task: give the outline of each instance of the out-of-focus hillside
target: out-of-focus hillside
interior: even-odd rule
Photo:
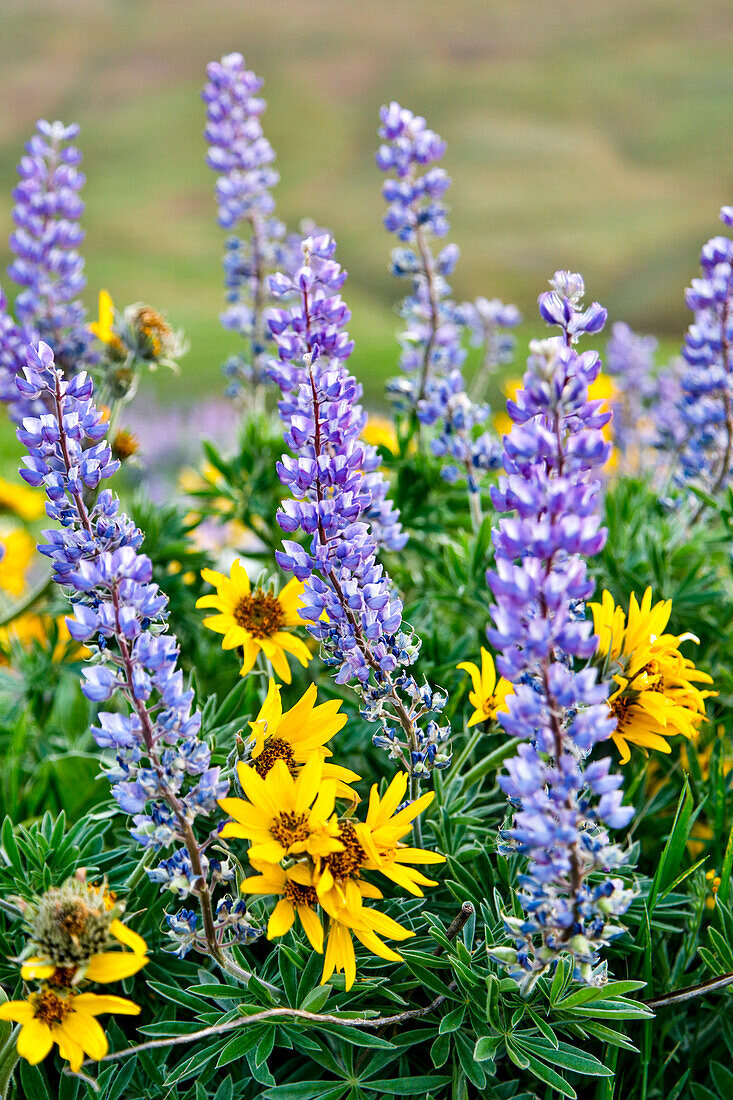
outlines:
[[[694,272],[700,243],[715,231],[718,206],[733,199],[733,68],[730,64],[733,14],[729,0],[588,0],[369,0],[1,0],[0,19],[0,261],[6,261],[14,167],[37,116],[79,121],[86,169],[88,304],[105,285],[120,304],[141,298],[165,309],[192,341],[180,380],[162,380],[165,394],[220,392],[219,364],[236,342],[220,329],[222,233],[214,222],[213,176],[203,164],[204,109],[198,95],[208,60],[237,49],[266,81],[266,131],[279,156],[279,214],[294,227],[305,214],[332,228],[350,276],[345,292],[354,314],[351,329],[358,343],[353,363],[373,400],[395,365],[393,301],[400,291],[386,271],[390,242],[381,225],[380,177],[374,163],[378,106],[393,97],[423,114],[449,142],[445,165],[451,175],[452,236],[463,252],[454,281],[457,296],[497,295],[517,302],[529,318],[546,279],[560,265],[583,271],[590,292],[618,318],[673,337],[685,324],[682,289]]]

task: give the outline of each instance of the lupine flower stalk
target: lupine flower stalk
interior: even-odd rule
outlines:
[[[686,292],[686,303],[695,315],[686,335],[683,350],[684,367],[680,376],[681,393],[678,408],[687,431],[687,440],[681,447],[679,480],[699,486],[715,495],[728,481],[733,456],[733,239],[719,234],[703,246],[700,259],[703,277],[693,280]],[[726,226],[733,226],[733,207],[723,207],[720,216]]]
[[[389,390],[398,407],[410,410],[422,426],[437,425],[436,437],[430,441],[433,453],[448,460],[441,473],[450,483],[465,475],[473,525],[478,528],[482,519],[479,484],[479,473],[499,467],[501,450],[496,439],[487,432],[476,432],[490,417],[490,406],[473,401],[466,392],[462,369],[466,354],[463,344],[464,328],[469,327],[475,339],[480,329],[487,359],[504,354],[506,347],[499,339],[498,327],[517,323],[519,316],[513,306],[499,309],[484,299],[458,307],[450,298],[448,279],[460,255],[456,245],[448,244],[435,256],[433,241],[448,234],[447,208],[442,200],[451,180],[436,162],[444,155],[445,143],[427,127],[424,119],[393,103],[381,110],[380,136],[385,140],[377,154],[378,167],[391,175],[383,183],[383,194],[389,205],[383,224],[404,243],[392,252],[392,274],[412,280],[412,292],[403,303],[401,312],[408,326],[400,338],[402,348],[401,365],[407,376],[390,383]]]
[[[521,323],[522,317],[516,306],[504,303],[499,298],[491,299],[478,297],[472,302],[463,302],[459,308],[461,320],[469,331],[471,345],[480,349],[480,363],[471,386],[471,396],[474,401],[482,400],[488,379],[494,375],[499,367],[513,361],[516,341],[510,330]]]
[[[246,67],[242,54],[232,53],[207,67],[208,80],[202,93],[207,111],[206,139],[209,145],[206,163],[219,174],[216,185],[219,225],[228,232],[247,227],[248,240],[235,235],[228,238],[224,260],[225,282],[229,306],[220,318],[224,327],[237,333],[246,341],[247,351],[228,360],[223,370],[231,378],[230,395],[239,394],[243,380],[257,388],[267,381],[266,365],[272,342],[265,318],[269,298],[266,276],[284,265],[287,248],[284,225],[274,217],[275,204],[271,191],[280,179],[272,165],[276,155],[262,130],[261,117],[267,104],[258,94],[264,82]]]
[[[74,617],[66,620],[73,639],[84,642],[95,655],[84,669],[82,691],[93,702],[104,702],[119,694],[127,703],[126,711],[101,711],[92,732],[99,747],[113,752],[115,761],[106,768],[113,795],[122,811],[133,816],[132,836],[144,847],[158,851],[177,845],[175,852],[149,871],[150,878],[182,899],[194,894],[200,906],[203,933],[196,928],[196,917],[188,910],[168,919],[174,932],[184,923],[190,934],[180,953],[192,946],[210,953],[232,973],[237,969],[224,953],[226,943],[248,941],[257,934],[244,913],[234,929],[228,911],[213,913],[213,886],[234,876],[230,869],[205,853],[215,831],[200,844],[193,828],[199,818],[212,814],[229,785],[211,765],[209,747],[201,737],[201,714],[193,708],[193,692],[185,689],[175,637],[165,631],[168,601],[152,578],[151,560],[139,552],[144,536],[120,510],[119,501],[108,489],[99,491],[93,506],[86,502],[119,467],[105,438],[107,427],[93,401],[93,384],[84,371],[67,380],[55,365],[52,349],[44,342],[28,349],[26,368],[16,383],[25,400],[40,401],[53,411],[25,419],[16,434],[29,451],[20,472],[29,485],[46,488],[48,516],[60,526],[45,532],[39,551],[51,560],[54,580],[69,593]]]
[[[395,381],[391,388],[393,396],[417,413],[431,379],[461,368],[465,358],[461,337],[461,325],[446,279],[451,275],[459,256],[457,245],[449,244],[434,256],[432,240],[447,235],[449,225],[443,197],[451,182],[445,171],[437,165],[446,150],[445,142],[427,126],[425,120],[394,102],[381,109],[379,135],[383,140],[376,157],[379,168],[390,175],[383,183],[382,193],[389,206],[383,222],[388,231],[395,234],[401,243],[392,253],[392,274],[412,281],[412,294],[405,299],[401,311],[408,327],[399,339],[402,345],[401,366],[407,377]]]
[[[653,423],[649,416],[649,409],[656,395],[657,386],[654,369],[655,355],[658,344],[656,337],[636,334],[625,322],[616,322],[612,328],[606,351],[605,366],[606,372],[613,381],[616,395],[612,403],[614,445],[628,458],[632,448],[637,456],[653,442]]]
[[[574,668],[594,655],[597,642],[583,607],[593,588],[584,558],[598,553],[607,537],[599,518],[600,483],[595,474],[606,463],[610,448],[600,430],[609,418],[600,401],[588,401],[588,388],[601,370],[596,352],[577,353],[573,345],[581,334],[599,332],[607,315],[597,302],[582,310],[583,282],[581,276],[559,271],[539,301],[542,318],[562,329],[562,336],[533,344],[522,389],[507,408],[514,425],[504,441],[504,476],[491,496],[498,511],[516,513],[502,519],[495,535],[496,567],[487,577],[496,601],[488,636],[499,652],[497,667],[515,686],[499,719],[506,732],[519,740],[518,751],[499,780],[514,809],[513,820],[501,837],[501,849],[526,855],[528,864],[520,878],[523,918],[504,918],[515,947],[495,949],[494,956],[508,967],[525,994],[562,955],[572,959],[576,980],[601,984],[605,979],[605,964],[598,965],[600,947],[622,930],[610,921],[627,908],[631,896],[619,878],[608,877],[609,870],[622,862],[621,850],[610,843],[606,829],[625,827],[634,811],[622,806],[621,777],[610,773],[610,758],[586,764],[591,749],[612,734],[615,721],[609,717],[607,685],[598,682],[594,668]]]
[[[8,269],[8,275],[21,289],[15,301],[14,317],[5,296],[0,289],[0,399],[8,404],[11,416],[18,422],[32,410],[15,386],[15,379],[23,370],[27,345],[43,340],[53,348],[58,368],[68,376],[93,361],[91,336],[85,324],[85,309],[77,297],[85,285],[84,262],[78,250],[85,236],[79,222],[85,206],[79,195],[86,178],[79,169],[82,154],[72,143],[79,131],[78,126],[40,120],[18,166],[20,181],[12,192],[15,203],[12,216],[16,227],[9,240],[15,259]]]
[[[442,710],[447,697],[426,685],[419,687],[407,670],[417,657],[420,643],[402,624],[402,605],[378,557],[373,514],[382,533],[391,524],[381,517],[392,514],[380,482],[376,492],[371,449],[360,438],[365,418],[359,402],[361,388],[344,364],[353,346],[343,328],[350,315],[339,293],[346,275],[334,259],[335,243],[327,236],[304,239],[302,266],[292,279],[280,273],[271,280],[272,292],[286,301],[287,307],[274,313],[270,323],[279,348],[280,362],[271,369],[284,394],[279,408],[285,427],[285,440],[292,454],[283,456],[277,472],[293,498],[284,502],[277,519],[285,533],[301,531],[311,539],[307,548],[288,538],[276,555],[279,565],[306,583],[302,614],[310,631],[322,644],[338,683],[356,682],[364,701],[363,716],[381,722],[382,730],[373,740],[401,761],[412,778],[412,797],[416,796],[417,782],[434,767],[446,767],[450,760],[442,747],[450,731],[431,720],[424,731],[419,724],[422,718]],[[391,537],[391,546],[404,544],[404,535]],[[400,726],[405,736],[400,741],[393,722]]]

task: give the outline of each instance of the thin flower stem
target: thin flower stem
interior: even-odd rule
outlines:
[[[301,1019],[309,1023],[330,1025],[371,1030],[394,1026],[428,1015],[447,1001],[447,996],[441,994],[427,1005],[414,1008],[389,1016],[365,1017],[356,1018],[315,1013],[293,1008],[273,1008],[208,1027],[192,1033],[146,1042],[106,1055],[98,1060],[86,1059],[81,1065],[90,1065],[112,1061],[118,1061],[141,1052],[184,1044],[224,1033],[246,1025],[282,1018]],[[460,910],[446,931],[446,936],[452,943],[475,911],[471,902],[464,902]],[[437,956],[443,952],[444,946],[439,943],[434,952]],[[448,987],[451,991],[457,987],[454,980]],[[67,1067],[63,1072],[73,1076]]]
[[[706,994],[719,991],[733,984],[733,971],[724,975],[711,979],[705,982],[663,995],[641,1003],[650,1008],[660,1008],[679,1003],[690,1001]]]

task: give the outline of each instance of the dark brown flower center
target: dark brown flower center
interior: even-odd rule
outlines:
[[[239,601],[233,612],[233,617],[238,624],[256,639],[270,637],[279,630],[284,620],[284,614],[281,604],[274,594],[259,590],[249,595],[243,596]]]
[[[285,740],[278,738],[271,738],[266,741],[262,752],[253,763],[259,775],[264,777],[278,760],[283,760],[291,774],[295,776],[296,765],[292,746]]]
[[[169,326],[157,312],[150,307],[144,306],[138,310],[135,319],[138,330],[147,341],[153,355],[157,357],[161,354],[164,342],[171,337],[172,331]]]
[[[306,905],[312,908],[316,907],[318,903],[316,891],[312,886],[304,885],[300,884],[288,879],[285,885],[285,897],[294,905]]]
[[[72,1010],[72,998],[65,999],[59,998],[52,990],[45,989],[33,998],[34,1017],[51,1026],[61,1023]]]
[[[335,878],[345,878],[357,871],[361,864],[365,862],[367,857],[358,840],[353,824],[348,821],[342,821],[340,825],[337,839],[344,845],[344,850],[324,856],[324,861],[331,871]]]
[[[114,458],[121,462],[125,461],[134,455],[138,450],[138,442],[134,435],[125,429],[121,429],[115,435],[111,445],[112,454]]]
[[[70,987],[79,967],[74,966],[57,966],[54,972],[48,980],[49,985],[59,988]]]
[[[270,828],[271,835],[286,848],[292,844],[306,840],[310,833],[307,814],[281,813],[274,820]]]
[[[617,729],[620,730],[626,722],[628,718],[628,714],[631,704],[631,699],[620,697],[609,703],[611,715],[616,718],[617,724]]]

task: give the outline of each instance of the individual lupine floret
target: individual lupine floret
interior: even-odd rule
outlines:
[[[405,670],[416,658],[420,643],[402,627],[402,605],[377,557],[377,531],[396,530],[390,505],[375,494],[370,465],[372,449],[360,439],[365,417],[358,401],[362,389],[344,365],[353,345],[342,328],[350,315],[339,294],[345,274],[333,259],[334,245],[328,237],[320,237],[303,241],[303,265],[293,280],[281,274],[272,279],[273,291],[288,298],[288,308],[276,312],[270,322],[280,350],[280,362],[271,369],[284,394],[279,409],[286,428],[285,440],[292,453],[277,465],[281,480],[292,494],[278,514],[278,522],[286,534],[300,530],[311,539],[308,547],[284,539],[284,551],[276,554],[279,565],[306,583],[302,612],[311,633],[323,643],[327,662],[336,670],[337,683],[356,680],[364,700],[363,716],[383,722],[383,730],[374,741],[402,761],[416,782],[434,766],[447,766],[449,759],[443,747],[450,731],[431,720],[423,731],[419,720],[444,708],[446,696],[416,682]],[[398,543],[393,535],[389,543],[395,547],[405,544],[401,534]],[[398,739],[393,722],[402,727],[404,739]],[[373,513],[378,510],[380,518],[376,528]]]
[[[588,765],[584,762],[594,746],[612,735],[615,723],[608,713],[608,690],[591,667],[575,670],[575,661],[588,661],[598,644],[582,608],[593,589],[584,558],[598,553],[606,539],[599,518],[600,483],[593,473],[606,463],[610,448],[601,431],[610,414],[601,411],[602,403],[588,400],[588,390],[601,368],[596,352],[577,353],[573,345],[580,335],[601,330],[606,313],[597,303],[582,309],[583,283],[579,275],[558,271],[539,303],[541,316],[562,328],[562,336],[533,345],[523,388],[507,406],[514,425],[504,440],[505,477],[491,494],[497,510],[517,514],[502,519],[494,538],[497,568],[486,576],[496,599],[489,639],[499,652],[498,671],[515,685],[497,719],[521,744],[499,782],[515,808],[511,826],[502,832],[501,849],[526,855],[529,864],[519,880],[524,918],[504,918],[516,948],[498,948],[493,955],[509,967],[524,993],[563,955],[573,960],[576,980],[603,983],[606,964],[598,965],[600,947],[621,930],[609,920],[625,911],[632,896],[620,879],[607,876],[623,859],[620,849],[610,843],[606,829],[626,826],[634,810],[622,806],[621,777],[611,774],[609,758]]]
[[[52,349],[43,342],[27,351],[27,366],[18,386],[23,396],[55,411],[24,419],[17,436],[30,452],[20,473],[31,485],[46,487],[48,513],[61,527],[44,533],[47,540],[39,549],[52,559],[55,581],[70,589],[74,618],[67,620],[71,636],[94,650],[94,660],[84,668],[82,690],[93,702],[104,702],[119,694],[127,702],[127,711],[101,711],[92,732],[99,746],[114,751],[115,759],[108,769],[113,795],[124,812],[135,816],[133,835],[142,845],[156,850],[176,844],[183,846],[151,872],[151,877],[183,898],[194,892],[200,901],[206,947],[223,966],[224,959],[212,910],[211,890],[215,883],[233,877],[233,871],[207,858],[193,831],[197,817],[210,815],[229,785],[211,765],[209,746],[200,738],[201,714],[192,708],[193,692],[185,688],[182,671],[177,667],[178,649],[176,638],[164,632],[168,600],[153,581],[151,560],[138,552],[143,536],[119,510],[119,502],[106,490],[90,508],[84,499],[118,468],[104,439],[107,427],[92,400],[93,384],[84,372],[67,381],[55,367]]]
[[[679,377],[681,391],[677,408],[687,433],[680,449],[680,469],[677,482],[693,484],[716,494],[728,481],[733,453],[733,239],[719,234],[703,246],[700,258],[702,277],[693,280],[685,295],[686,304],[695,317],[687,331],[682,352],[684,364]],[[733,207],[723,207],[720,216],[726,226],[733,226]]]
[[[92,338],[85,324],[85,310],[78,297],[85,285],[84,262],[78,250],[85,234],[79,223],[85,205],[79,196],[86,178],[79,169],[82,154],[72,143],[78,134],[78,126],[40,120],[18,167],[20,181],[13,192],[15,229],[9,240],[15,259],[8,269],[8,276],[22,288],[15,301],[14,320],[5,297],[0,290],[0,399],[8,403],[11,416],[18,422],[33,409],[15,388],[15,378],[23,372],[26,347],[41,340],[52,346],[58,366],[68,377],[93,362]]]
[[[284,225],[274,217],[275,204],[271,191],[280,179],[272,165],[276,155],[262,130],[261,117],[267,104],[259,94],[264,81],[246,68],[242,54],[232,53],[208,65],[208,80],[202,92],[207,111],[206,139],[209,144],[206,162],[218,175],[216,186],[219,226],[233,232],[246,225],[249,239],[233,236],[227,239],[224,266],[228,307],[221,316],[222,326],[239,334],[246,343],[248,350],[227,360],[223,371],[231,378],[230,395],[238,395],[243,381],[256,386],[267,381],[266,364],[271,348],[271,337],[266,324],[266,310],[270,302],[267,281],[268,273],[287,266],[288,248]]]

